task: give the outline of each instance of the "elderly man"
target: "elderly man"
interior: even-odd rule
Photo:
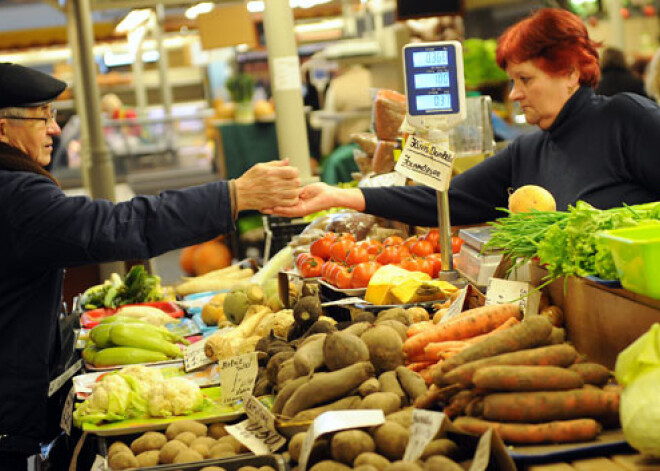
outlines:
[[[51,104],[66,87],[65,83],[37,71],[14,64],[2,63],[0,67],[0,392],[0,469],[25,469],[28,456],[37,453],[46,428],[48,385],[54,374],[59,342],[58,318],[64,269],[71,266],[130,259],[147,259],[167,251],[207,240],[235,229],[234,221],[238,212],[245,209],[265,210],[273,206],[295,204],[298,199],[300,181],[297,169],[290,167],[285,161],[257,164],[236,180],[220,181],[176,191],[167,191],[157,196],[139,196],[120,204],[83,197],[67,197],[61,190],[55,178],[43,168],[50,161],[54,136],[60,133]]]

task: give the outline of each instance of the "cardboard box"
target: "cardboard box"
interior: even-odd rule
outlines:
[[[571,277],[557,280],[546,287],[551,303],[563,308],[568,339],[572,342],[580,353],[587,355],[589,359],[613,369],[619,352],[625,348],[650,328],[653,323],[660,322],[660,301],[622,289],[613,289],[580,277]],[[532,279],[537,286],[548,272],[534,264],[531,269]]]
[[[258,43],[255,25],[244,3],[228,5],[216,5],[215,8],[208,13],[197,16],[197,23],[203,50],[247,44],[250,47],[256,47]]]

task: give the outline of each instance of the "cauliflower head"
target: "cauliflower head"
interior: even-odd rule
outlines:
[[[91,395],[82,403],[77,405],[73,416],[75,425],[79,426],[83,423],[98,423],[104,421],[116,421],[134,417],[143,413],[146,409],[146,400],[134,391],[132,378],[123,376],[119,374],[106,375],[99,383],[94,385]]]
[[[141,394],[143,394],[146,400],[152,387],[156,386],[164,380],[161,370],[157,368],[150,368],[143,365],[130,365],[120,370],[119,373],[124,376],[132,376],[139,384]]]
[[[204,406],[205,400],[198,385],[188,379],[179,377],[174,377],[166,380],[153,387],[150,391],[148,399],[148,412],[150,416],[157,417],[165,417],[183,415],[187,415],[193,412],[198,411]]]

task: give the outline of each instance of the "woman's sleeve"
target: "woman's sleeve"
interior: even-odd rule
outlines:
[[[500,152],[452,179],[449,194],[451,225],[460,225],[475,224],[493,220],[504,214],[494,209],[498,207],[507,207],[508,189],[511,185],[512,166],[511,155],[515,142]],[[366,203],[365,212],[381,217],[392,219],[409,224],[424,226],[437,226],[437,200],[436,191],[426,186],[404,186],[406,187],[362,188]]]
[[[660,108],[654,103],[643,98],[633,97],[636,106],[632,113],[633,119],[628,122],[628,133],[626,149],[627,159],[630,164],[629,171],[637,182],[652,195],[660,199]]]
[[[211,239],[221,234],[234,230],[227,182],[216,182],[180,190],[166,191],[157,196],[138,196],[126,202],[115,204],[105,200],[92,200],[86,197],[68,197],[58,188],[44,178],[30,178],[18,187],[13,199],[17,203],[6,209],[11,226],[18,258],[55,267],[61,267],[100,262],[150,258],[167,251]]]

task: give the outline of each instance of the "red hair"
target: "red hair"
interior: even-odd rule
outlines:
[[[496,51],[496,60],[499,66],[505,70],[508,62],[517,63],[531,61],[549,75],[556,76],[568,73],[575,67],[580,73],[579,81],[581,85],[596,86],[600,78],[599,57],[597,49],[601,44],[590,39],[586,28],[580,18],[566,10],[547,8],[538,11],[510,27],[500,36]]]

